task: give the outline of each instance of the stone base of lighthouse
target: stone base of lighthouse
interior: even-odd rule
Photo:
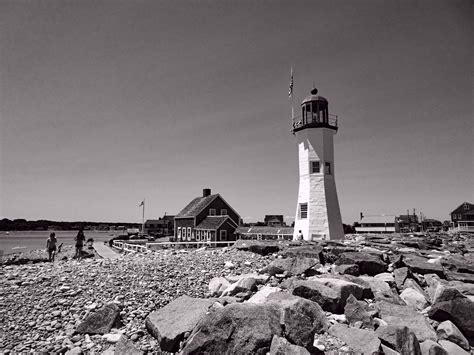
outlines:
[[[295,240],[301,231],[304,240],[336,240],[344,238],[344,234],[339,205],[336,188],[334,172],[333,138],[335,131],[326,128],[308,129],[295,133],[298,141],[299,157],[299,186],[297,207],[295,217],[294,238]],[[319,162],[320,172],[312,172],[312,162]],[[325,166],[327,162],[330,165],[328,171]]]

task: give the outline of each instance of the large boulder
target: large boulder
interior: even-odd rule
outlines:
[[[420,344],[421,354],[424,355],[449,355],[447,351],[440,345],[436,342],[430,339],[428,339],[421,343]]]
[[[289,354],[300,355],[310,355],[310,353],[303,347],[297,345],[293,345],[284,338],[276,335],[274,335],[271,344],[270,351],[270,355],[285,355]]]
[[[466,297],[460,297],[450,300],[438,302],[434,303],[428,313],[429,317],[440,322],[449,320],[455,324],[467,338],[470,343],[474,344],[474,317],[472,316],[474,313],[474,302]]]
[[[336,265],[353,264],[359,265],[360,274],[366,274],[372,276],[385,272],[387,269],[387,264],[382,260],[380,256],[375,255],[366,253],[358,252],[346,252],[341,254],[336,262]]]
[[[317,303],[321,306],[323,310],[335,313],[338,308],[340,298],[340,294],[336,291],[326,286],[319,282],[312,281],[306,280],[293,280],[291,284],[288,288],[291,293],[298,296],[308,299]]]
[[[233,248],[240,250],[248,251],[256,253],[262,255],[266,255],[278,252],[280,249],[280,245],[277,243],[269,241],[245,240],[239,240],[234,244]]]
[[[322,264],[324,264],[323,247],[319,245],[309,244],[311,245],[298,246],[290,247],[280,252],[280,254],[286,257],[309,258],[318,260]]]
[[[456,344],[450,341],[444,340],[439,340],[438,342],[449,355],[470,355],[470,352],[466,351]]]
[[[257,304],[263,304],[267,302],[269,296],[273,293],[282,291],[282,289],[278,287],[264,286],[251,297],[247,302]]]
[[[79,325],[76,330],[76,333],[83,334],[105,334],[110,332],[111,328],[120,325],[120,313],[121,309],[115,302],[107,304],[97,311],[93,313],[88,315]]]
[[[417,338],[420,342],[429,339],[436,340],[437,336],[435,331],[426,318],[412,309],[411,307],[398,305],[384,301],[378,301],[377,306],[381,319],[390,325],[403,327],[406,326],[413,330]]]
[[[270,349],[272,340],[274,335],[282,336],[282,331],[280,323],[280,312],[276,307],[267,305],[259,305],[248,303],[235,303],[207,315],[195,328],[188,339],[181,354],[266,354]]]
[[[294,276],[299,275],[304,273],[319,263],[319,260],[312,258],[304,258],[291,257],[289,258],[278,258],[273,261],[266,267],[262,271],[262,273],[266,273],[270,275],[282,274],[284,273],[288,276]]]
[[[227,287],[222,294],[223,297],[228,296],[233,296],[241,292],[246,293],[257,290],[257,281],[255,278],[251,277],[246,277],[248,278],[243,278]]]
[[[403,285],[405,281],[410,275],[411,274],[408,268],[409,267],[403,267],[399,268],[396,268],[393,272],[395,283],[398,289],[402,289]]]
[[[179,344],[184,338],[185,332],[191,332],[196,325],[206,314],[213,301],[208,299],[193,298],[186,295],[183,295],[162,308],[148,315],[145,322],[145,325],[150,334],[158,340],[160,344],[160,348],[165,351],[172,352],[177,352],[179,349]]]
[[[220,296],[230,285],[230,283],[226,278],[222,277],[214,277],[214,278],[210,280],[208,287],[210,295],[213,296]]]
[[[318,304],[304,298],[292,295],[286,292],[280,292],[269,294],[266,305],[273,305],[280,310],[280,323],[287,339],[293,343],[300,346],[307,347],[311,345],[313,341],[315,333],[320,333],[327,330],[329,325],[324,312]]]
[[[453,272],[448,272],[446,273],[447,277],[447,280],[454,281],[459,281],[467,283],[474,283],[474,274],[469,273]]]
[[[425,308],[429,305],[429,303],[425,296],[417,290],[416,290],[412,288],[405,288],[400,294],[401,299],[406,302],[407,305],[417,310],[421,310]]]
[[[388,325],[377,328],[376,333],[382,343],[397,351],[402,355],[420,355],[421,353],[420,345],[417,338],[415,334],[412,330],[405,326],[400,326]]]
[[[456,326],[452,322],[448,320],[443,322],[438,325],[437,330],[438,339],[443,339],[448,340],[460,346],[464,349],[468,351],[470,350],[470,346],[468,341]]]
[[[115,344],[113,352],[114,355],[140,355],[144,353],[136,347],[135,344],[124,335],[122,335],[117,343]]]
[[[371,307],[364,301],[359,301],[351,294],[347,299],[346,304],[344,310],[344,314],[346,318],[350,325],[354,325],[356,322],[361,322],[363,327],[368,328],[374,329],[375,326],[374,317],[378,314],[378,310]]]
[[[339,297],[338,302],[337,312],[343,313],[346,302],[347,298],[352,295],[357,299],[361,299],[363,294],[363,288],[359,285],[355,283],[349,281],[336,278],[324,277],[309,277],[308,280],[317,282],[334,290],[338,293]]]
[[[357,352],[365,354],[371,354],[378,353],[381,343],[375,332],[371,330],[359,329],[355,328],[342,324],[335,324],[329,328],[328,333],[333,336],[340,339],[345,343],[351,348]]]
[[[344,264],[342,265],[336,265],[335,270],[338,273],[343,275],[347,274],[348,275],[359,276],[360,274],[359,266],[355,264]]]
[[[409,268],[412,272],[424,275],[427,274],[435,274],[442,278],[446,278],[445,274],[444,269],[440,264],[432,263],[427,262],[429,259],[418,256],[411,254],[404,254],[402,260],[403,264]]]
[[[388,283],[384,281],[378,280],[372,277],[368,276],[361,276],[360,279],[361,279],[370,285],[374,300],[379,301],[386,301],[395,304],[401,305],[405,305],[405,303],[400,297],[397,292],[391,289]]]

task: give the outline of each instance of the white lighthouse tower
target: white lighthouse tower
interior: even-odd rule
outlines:
[[[304,240],[332,240],[343,239],[344,235],[335,181],[334,147],[333,138],[338,129],[337,116],[330,115],[328,111],[328,101],[323,97],[317,95],[318,89],[313,89],[310,96],[305,98],[302,103],[302,115],[293,119],[292,131],[297,140],[299,159],[299,187],[294,230],[294,240],[302,232]]]

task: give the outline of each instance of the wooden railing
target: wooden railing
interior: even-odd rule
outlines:
[[[113,240],[112,247],[125,251],[130,252],[144,252],[148,251],[148,249],[146,245],[134,244],[126,243],[122,241],[114,241]]]

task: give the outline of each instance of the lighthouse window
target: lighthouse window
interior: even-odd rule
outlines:
[[[311,164],[311,173],[320,173],[320,162],[318,161],[312,161]]]
[[[325,174],[326,174],[330,175],[331,173],[331,163],[329,162],[325,162]]]
[[[308,206],[307,203],[302,203],[304,204],[300,204],[300,212],[299,210],[300,219],[306,219],[307,217],[307,210]]]

